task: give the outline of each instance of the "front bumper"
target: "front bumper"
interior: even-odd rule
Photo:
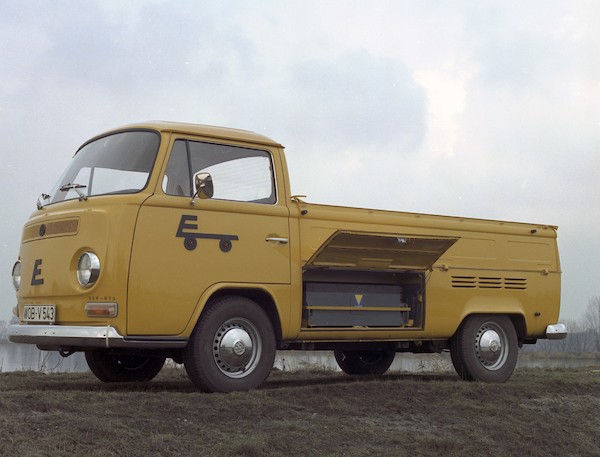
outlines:
[[[49,325],[28,325],[14,324],[8,326],[8,338],[11,342],[18,343],[34,344],[44,350],[83,350],[93,348],[130,348],[153,349],[165,349],[182,348],[187,345],[187,338],[141,337],[125,337],[119,334],[115,328],[110,326],[71,326]]]
[[[548,325],[546,329],[546,338],[552,340],[565,339],[568,333],[567,330],[566,325],[562,324],[556,324],[552,325]]]

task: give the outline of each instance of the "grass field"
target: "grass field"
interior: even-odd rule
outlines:
[[[412,374],[389,374],[379,378],[353,377],[330,371],[274,372],[263,387],[255,391],[229,394],[204,394],[196,391],[181,369],[165,368],[155,380],[146,384],[101,384],[89,373],[51,374],[20,372],[0,373],[0,456],[103,456],[380,456],[600,456],[600,370],[589,369],[567,370],[519,369],[509,382],[500,385],[462,382],[454,373]]]

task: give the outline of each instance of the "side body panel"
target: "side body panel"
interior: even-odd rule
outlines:
[[[242,204],[230,202],[202,201],[192,208],[189,204],[189,199],[179,199],[179,204],[174,204],[171,197],[155,196],[148,200],[140,211],[132,253],[131,272],[129,282],[128,309],[128,335],[180,335],[188,333],[185,329],[193,328],[194,316],[198,316],[204,304],[200,299],[208,289],[218,290],[219,283],[224,287],[257,288],[269,291],[271,285],[289,284],[289,245],[272,243],[265,241],[268,236],[289,237],[287,211],[285,207],[266,208],[262,206],[247,208]],[[184,244],[185,238],[176,236],[184,219],[188,233],[200,233],[235,236],[227,253],[221,249],[219,239],[198,239],[196,247],[188,250]],[[281,302],[287,302],[286,297],[278,297]]]
[[[310,260],[332,236],[340,231],[385,234],[409,238],[426,237],[458,237],[457,241],[426,271],[425,319],[423,328],[315,328],[302,324],[300,340],[329,340],[384,339],[399,340],[444,339],[451,337],[466,316],[475,313],[494,313],[520,316],[524,320],[528,338],[543,337],[546,326],[557,322],[560,302],[560,269],[556,241],[556,228],[547,226],[361,209],[308,204],[301,202],[298,206],[302,263],[305,277],[310,270]],[[390,257],[380,252],[379,267],[374,263],[365,270],[383,274],[389,270]],[[295,300],[296,313],[301,313],[302,304]],[[341,271],[346,269],[342,266],[334,269]]]

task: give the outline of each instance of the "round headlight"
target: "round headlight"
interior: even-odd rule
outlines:
[[[100,272],[100,262],[98,257],[94,253],[86,252],[80,256],[77,267],[77,279],[80,284],[85,287],[91,287],[98,279]]]
[[[15,262],[15,263],[12,270],[12,277],[13,285],[16,291],[18,291],[20,287],[21,279],[21,264],[20,260],[19,260]]]

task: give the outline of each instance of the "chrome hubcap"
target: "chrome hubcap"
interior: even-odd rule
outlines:
[[[477,357],[482,366],[489,370],[496,370],[502,367],[506,361],[508,355],[507,344],[507,337],[502,328],[491,321],[482,325],[477,332],[475,344]]]
[[[485,330],[481,336],[479,345],[481,358],[490,363],[496,362],[501,354],[502,347],[498,333],[493,330]]]
[[[216,333],[213,342],[213,357],[216,364],[220,371],[230,378],[242,378],[252,372],[258,363],[262,349],[260,335],[252,322],[242,318],[234,318],[223,323]]]

